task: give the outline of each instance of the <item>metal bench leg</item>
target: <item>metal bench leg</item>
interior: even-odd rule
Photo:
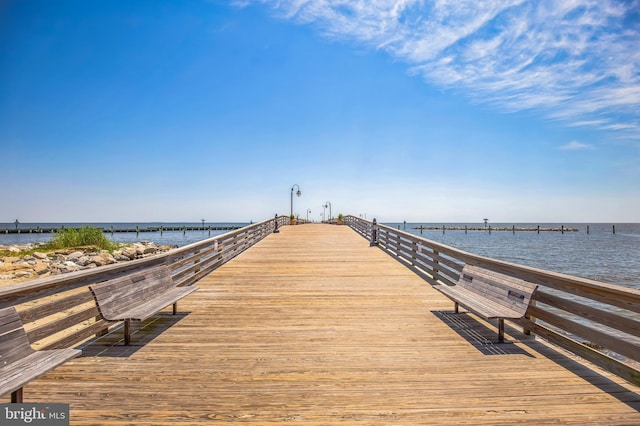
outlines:
[[[459,313],[459,306],[458,302],[454,302],[454,311],[455,313]]]
[[[11,393],[11,403],[23,403],[23,388],[19,388],[19,389]]]
[[[173,315],[176,315],[177,313],[177,303],[176,301],[173,305]]]
[[[130,320],[128,319],[126,319],[124,325],[124,331],[125,345],[130,345]]]
[[[504,342],[504,319],[500,318],[498,320],[498,340],[500,343]]]

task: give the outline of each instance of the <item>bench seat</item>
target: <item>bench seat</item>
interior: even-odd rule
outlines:
[[[115,313],[113,317],[104,318],[109,321],[121,321],[127,319],[141,321],[145,320],[169,305],[175,304],[177,300],[182,298],[197,290],[197,287],[175,287],[164,292],[151,299],[144,301],[140,305],[131,307],[128,309],[121,312]]]
[[[525,316],[534,293],[538,286],[533,283],[471,265],[465,265],[456,286],[439,285],[433,286],[453,301],[455,312],[458,313],[459,305],[487,320],[498,319],[498,342],[504,342],[504,319],[520,319]]]
[[[143,321],[168,306],[173,304],[173,314],[177,314],[177,301],[199,289],[195,286],[181,287],[175,287],[169,268],[165,264],[89,286],[101,315],[106,321],[124,321],[124,329],[125,345],[130,344],[130,321]]]
[[[0,309],[0,395],[11,393],[11,403],[19,403],[23,402],[23,386],[69,360],[81,355],[82,351],[74,348],[36,351],[32,348],[29,342],[20,317],[14,307]]]
[[[447,287],[443,286],[438,288],[443,293],[448,296],[456,302],[486,319],[494,319],[498,318],[513,319],[520,319],[523,315],[521,312],[507,308],[487,299],[480,299],[475,293],[471,293],[467,291],[462,291],[456,288],[456,286]]]

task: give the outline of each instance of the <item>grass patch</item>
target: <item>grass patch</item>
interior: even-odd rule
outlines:
[[[9,257],[21,257],[27,255],[32,255],[36,252],[43,252],[62,251],[69,250],[69,252],[74,249],[94,251],[105,250],[112,252],[123,245],[113,242],[106,237],[102,229],[91,227],[83,227],[81,228],[74,228],[60,229],[53,232],[51,240],[45,244],[40,243],[32,249],[16,252],[0,249],[0,258]]]
[[[71,228],[58,230],[53,234],[52,239],[46,246],[41,247],[41,249],[61,249],[88,246],[92,246],[104,250],[112,251],[118,248],[118,244],[114,243],[105,236],[102,229],[90,227],[83,227],[81,228]]]

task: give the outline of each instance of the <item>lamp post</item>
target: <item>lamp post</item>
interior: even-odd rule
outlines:
[[[331,207],[331,202],[327,201],[325,203],[325,207],[328,207],[329,209],[329,220],[330,222],[332,218]]]
[[[309,208],[308,207],[306,214],[307,212],[306,219],[308,223],[309,220],[309,214],[311,213],[311,209]]]
[[[290,215],[293,215],[293,200],[294,188],[297,187],[298,189],[296,193],[296,194],[299,198],[301,196],[301,192],[300,188],[298,184],[294,184],[291,188],[291,198],[290,211]]]
[[[322,217],[322,221],[324,224],[325,218],[325,210],[327,206],[326,205],[322,205],[323,210]]]

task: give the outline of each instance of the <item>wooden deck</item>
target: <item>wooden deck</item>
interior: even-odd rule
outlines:
[[[496,339],[495,324],[488,325],[469,314],[452,315],[453,304],[406,268],[345,226],[303,225],[283,228],[199,282],[200,289],[179,303],[179,316],[164,312],[134,331],[131,348],[121,346],[122,329],[84,345],[84,356],[71,361],[25,387],[25,402],[62,402],[71,404],[71,424],[155,424],[237,422],[269,423],[302,422],[309,424],[347,423],[376,424],[640,424],[640,390],[604,371],[583,365],[576,359],[506,325],[506,344],[490,343]]]

